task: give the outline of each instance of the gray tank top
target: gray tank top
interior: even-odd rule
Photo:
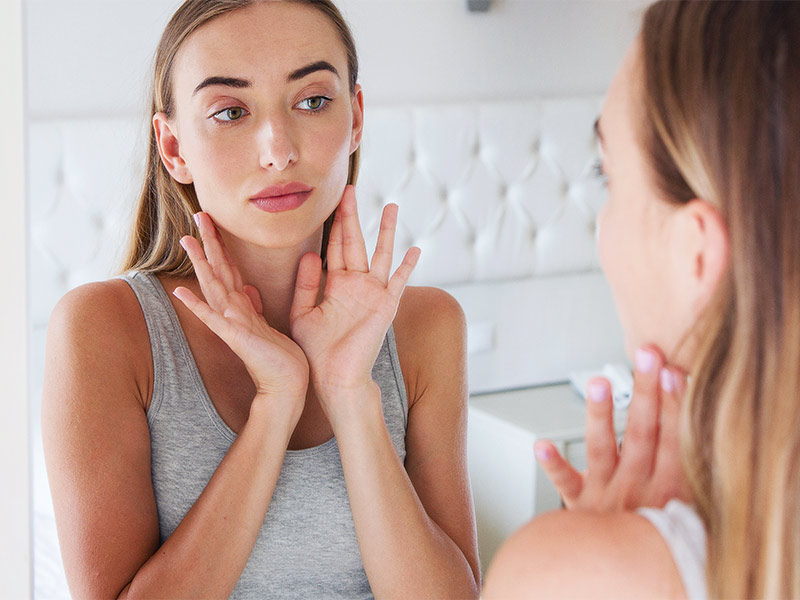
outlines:
[[[287,452],[264,522],[246,566],[230,598],[371,598],[372,594],[363,566],[354,528],[337,442],[333,438],[319,446]],[[151,344],[154,371],[153,394],[147,416],[151,439],[151,469],[162,543],[169,537],[198,498],[236,437],[219,415],[209,397],[173,307],[159,280],[152,274],[134,272],[122,277],[133,289],[142,308]],[[393,334],[390,327],[371,373],[381,390],[384,419],[398,455],[404,461],[408,405]]]

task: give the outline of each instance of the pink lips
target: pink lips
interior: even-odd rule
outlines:
[[[287,184],[270,186],[260,191],[254,196],[250,198],[250,202],[260,209],[267,212],[282,212],[295,209],[302,205],[308,198],[313,189],[311,186],[298,182],[292,182]]]

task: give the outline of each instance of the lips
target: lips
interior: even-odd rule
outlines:
[[[299,182],[292,182],[287,184],[270,186],[260,191],[254,196],[250,198],[250,202],[254,204],[257,208],[266,212],[282,212],[295,209],[302,205],[308,198],[313,190],[313,187],[307,185]]]

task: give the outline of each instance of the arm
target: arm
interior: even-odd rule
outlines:
[[[54,311],[49,328],[43,414],[45,448],[62,552],[72,594],[77,597],[220,597],[230,595],[246,563],[268,507],[290,435],[302,408],[304,396],[292,397],[291,393],[272,395],[262,389],[253,402],[248,421],[194,506],[168,540],[159,547],[158,519],[150,474],[150,442],[146,414],[152,387],[152,369],[147,332],[139,306],[130,288],[120,280],[83,287],[67,295]]]
[[[323,300],[316,304],[321,279],[319,258],[308,254],[301,262],[291,320],[292,333],[308,357],[314,389],[328,417],[337,439],[362,559],[373,591],[377,597],[477,597],[479,580],[474,525],[464,459],[466,404],[463,315],[451,298],[439,296],[436,302],[405,300],[403,306],[418,305],[397,314],[398,346],[404,332],[412,328],[429,329],[415,347],[403,355],[419,351],[419,370],[403,364],[404,376],[416,381],[409,415],[406,468],[396,454],[383,419],[380,392],[371,378],[371,369],[389,325],[394,320],[405,284],[419,253],[410,249],[396,273],[389,278],[397,207],[386,207],[372,265],[368,264],[352,188],[347,188],[332,228],[328,248],[328,271]],[[416,315],[434,312],[425,323],[408,315],[410,311]]]
[[[348,491],[365,568],[376,597],[471,598],[479,595],[480,581],[475,523],[466,462],[466,431],[467,409],[465,323],[460,306],[446,293],[434,289],[413,288],[406,290],[395,324],[398,350],[410,393],[405,467],[399,460],[384,424],[379,395],[368,405],[373,409],[343,416],[337,432]]]

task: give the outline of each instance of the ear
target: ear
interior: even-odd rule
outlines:
[[[180,144],[173,124],[170,123],[165,113],[161,112],[154,115],[152,120],[156,141],[161,159],[167,170],[174,179],[180,183],[189,184],[194,181],[188,167],[180,151]]]
[[[351,154],[359,147],[361,140],[363,128],[364,108],[363,101],[363,93],[361,85],[356,83],[354,92],[352,95],[353,124],[351,136],[351,143],[350,152]]]
[[[711,300],[728,269],[730,256],[729,235],[723,216],[714,204],[704,200],[695,199],[681,207],[677,216],[680,232],[678,236],[679,250],[676,255],[680,256],[682,274],[679,278],[689,301],[687,308],[691,311],[693,318],[697,318]]]

